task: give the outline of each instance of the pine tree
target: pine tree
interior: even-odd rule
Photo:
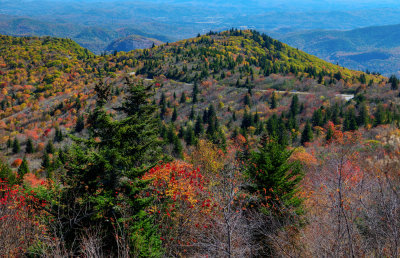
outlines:
[[[201,136],[199,135],[203,134],[204,130],[203,123],[202,119],[200,115],[198,115],[196,119],[194,131],[196,136]]]
[[[314,111],[312,118],[312,125],[315,126],[321,126],[321,128],[324,124],[324,122],[323,115],[321,109],[318,109]]]
[[[330,125],[327,130],[326,139],[327,142],[329,142],[332,138],[334,134],[334,131],[332,127]]]
[[[80,132],[84,129],[85,125],[84,118],[82,115],[79,115],[77,119],[77,121],[75,127],[75,131],[79,133]]]
[[[42,162],[41,165],[44,169],[48,169],[50,166],[51,165],[50,160],[49,154],[46,152],[45,151],[42,158]]]
[[[176,106],[174,106],[173,113],[171,119],[172,122],[175,122],[176,121],[178,116]]]
[[[274,93],[273,91],[271,99],[271,103],[270,108],[273,109],[277,108],[277,99],[275,91]]]
[[[279,227],[269,224],[270,219],[259,221],[261,227],[266,227],[272,230],[280,230],[282,226],[287,226],[291,224],[296,227],[297,217],[303,213],[302,205],[303,199],[298,196],[299,189],[299,185],[304,175],[300,162],[289,160],[295,150],[288,150],[285,146],[280,144],[274,139],[264,139],[261,146],[258,150],[250,153],[246,168],[245,173],[252,183],[247,189],[249,193],[254,195],[256,198],[252,205],[254,210],[259,213],[264,214],[275,221],[279,221]],[[267,250],[271,247],[270,239],[263,234],[259,234],[254,230],[252,240],[258,244],[262,244]],[[293,214],[297,214],[296,218]]]
[[[354,131],[358,129],[357,120],[355,113],[355,112],[354,108],[351,108],[346,112],[345,117],[343,124],[343,130],[346,131]]]
[[[45,151],[49,154],[53,154],[55,151],[55,149],[52,141],[50,140],[47,144],[45,148]]]
[[[193,90],[192,95],[192,101],[193,103],[197,103],[198,101],[198,97],[197,97],[199,92],[197,82],[194,82]]]
[[[57,127],[56,126],[55,133],[54,142],[59,142],[63,141],[64,136],[63,135],[61,129],[60,129]]]
[[[185,92],[183,92],[180,99],[180,103],[183,104],[181,103],[186,103],[186,96]]]
[[[12,150],[14,154],[16,154],[20,152],[20,144],[17,138],[14,138],[13,144],[12,146]]]
[[[183,158],[183,147],[180,139],[175,135],[174,139],[173,140],[173,148],[174,156],[177,158]]]
[[[302,201],[296,194],[299,189],[299,183],[303,177],[303,173],[300,162],[290,162],[289,160],[294,151],[286,149],[286,146],[280,144],[274,139],[263,139],[262,144],[258,151],[251,153],[249,161],[247,162],[246,175],[247,175],[254,180],[249,189],[251,193],[267,194],[275,198],[266,198],[260,197],[259,202],[265,204],[259,207],[262,210],[275,205],[282,206],[290,206],[296,208],[300,208]]]
[[[17,172],[19,180],[19,183],[22,183],[23,181],[24,176],[30,172],[29,169],[28,163],[25,157],[24,157],[22,162]]]
[[[369,122],[369,114],[368,109],[366,105],[367,104],[362,104],[362,105],[360,109],[359,114],[357,118],[357,121],[359,126],[364,125],[364,126],[368,124]]]
[[[26,153],[30,154],[34,152],[34,147],[33,142],[31,138],[28,138],[26,145]]]
[[[249,106],[250,108],[251,104],[251,99],[249,94],[246,94],[244,98],[244,104],[245,106]]]
[[[0,179],[5,180],[10,184],[8,185],[13,185],[17,183],[15,174],[7,163],[0,159]]]
[[[11,148],[13,144],[13,142],[10,137],[9,137],[6,144],[7,148]]]
[[[397,90],[399,86],[399,79],[394,75],[392,75],[389,79],[389,83],[391,83],[391,89],[393,90]]]
[[[307,122],[302,133],[301,138],[301,144],[303,145],[308,142],[311,142],[313,138],[313,134],[311,126],[309,122],[307,120]]]
[[[290,113],[294,116],[296,116],[299,112],[299,106],[298,102],[299,102],[297,94],[296,94],[294,95],[293,95],[290,107]]]
[[[65,184],[69,185],[63,191],[61,208],[68,210],[73,208],[85,209],[86,213],[76,219],[76,224],[65,223],[67,228],[63,229],[67,243],[73,243],[82,233],[82,229],[101,224],[106,237],[102,241],[106,244],[107,252],[112,256],[116,256],[117,245],[114,235],[115,226],[121,228],[129,237],[130,251],[132,256],[143,257],[156,257],[161,256],[161,241],[152,217],[145,211],[150,205],[152,198],[142,197],[141,193],[147,188],[147,182],[141,180],[142,175],[161,160],[161,143],[158,139],[159,131],[159,121],[155,115],[157,111],[156,105],[151,104],[151,87],[144,87],[142,80],[135,84],[126,77],[127,95],[123,103],[117,110],[122,111],[126,116],[119,120],[112,119],[110,114],[106,112],[105,105],[109,98],[109,87],[101,82],[95,87],[97,94],[97,101],[96,106],[89,118],[89,139],[77,139],[75,144],[67,155]]]
[[[380,103],[377,107],[375,114],[375,123],[374,121],[375,126],[379,125],[384,124],[386,119],[385,117],[386,117],[383,105],[381,104]]]
[[[191,111],[189,117],[190,120],[194,120],[195,116],[195,113],[194,108],[192,105]]]
[[[189,144],[189,146],[194,144],[195,140],[195,133],[193,128],[191,127],[193,126],[188,126],[188,127],[185,133],[185,140],[187,144],[188,146]]]
[[[252,113],[247,112],[247,109],[245,109],[241,126],[242,129],[246,129],[251,126],[253,125],[253,118],[251,114]]]

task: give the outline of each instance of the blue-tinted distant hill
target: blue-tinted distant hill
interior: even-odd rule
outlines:
[[[98,54],[106,50],[109,44],[115,40],[133,35],[139,37],[144,40],[148,37],[153,39],[147,41],[172,41],[173,39],[165,36],[146,33],[137,29],[131,28],[108,29],[97,26],[86,26],[69,23],[59,23],[39,20],[28,18],[5,15],[0,15],[0,34],[16,36],[49,36],[56,37],[71,38],[83,47],[87,48],[93,52]]]
[[[387,75],[395,73],[399,74],[400,66],[400,23],[399,25],[379,26],[369,27],[345,31],[334,31],[320,30],[291,33],[285,36],[278,37],[283,41],[288,44],[301,49],[331,62],[337,62],[344,66],[354,69],[363,70],[367,69],[380,72]]]

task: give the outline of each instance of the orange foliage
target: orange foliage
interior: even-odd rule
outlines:
[[[12,163],[12,166],[16,168],[20,166],[22,163],[22,159],[18,158],[19,159],[15,159]]]
[[[300,162],[305,165],[315,165],[317,164],[317,160],[313,155],[308,153],[305,149],[301,147],[295,150],[291,157],[291,160],[295,160]]]
[[[32,173],[29,173],[24,176],[24,181],[33,187],[37,187],[44,184],[46,181],[42,179],[39,179],[36,175]]]

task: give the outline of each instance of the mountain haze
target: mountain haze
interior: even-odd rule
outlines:
[[[293,33],[279,37],[283,41],[293,46],[333,63],[337,62],[341,65],[358,70],[365,70],[376,71],[386,75],[395,74],[399,75],[400,67],[400,54],[399,50],[400,44],[400,25],[390,25],[388,26],[379,26],[369,27],[346,31],[333,31],[325,30],[309,31]]]

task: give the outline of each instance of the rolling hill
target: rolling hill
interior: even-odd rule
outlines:
[[[399,75],[400,69],[400,55],[399,51],[400,43],[400,25],[390,25],[388,26],[381,26],[369,27],[346,31],[338,31],[322,30],[291,33],[287,35],[279,37],[282,41],[319,57],[330,62],[336,63],[337,62],[341,65],[354,69],[376,71],[386,75],[395,74]]]
[[[107,50],[106,49],[113,41],[120,42],[125,38],[129,36],[140,38],[142,42],[150,41],[159,42],[158,40],[167,41],[171,41],[171,38],[155,34],[150,34],[134,28],[126,27],[122,27],[115,29],[109,29],[97,26],[89,26],[73,24],[74,23],[41,21],[36,19],[0,14],[0,34],[15,36],[46,36],[66,38],[72,39],[85,48],[87,48],[94,53],[99,54]],[[130,50],[138,48],[133,46]],[[149,44],[145,44],[142,46],[146,46]],[[148,36],[151,39],[147,39]]]
[[[152,47],[153,44],[158,45],[162,44],[162,42],[158,40],[135,35],[133,35],[126,37],[117,39],[111,42],[105,49],[106,52],[121,51],[128,52],[132,50],[139,49],[144,49]]]

